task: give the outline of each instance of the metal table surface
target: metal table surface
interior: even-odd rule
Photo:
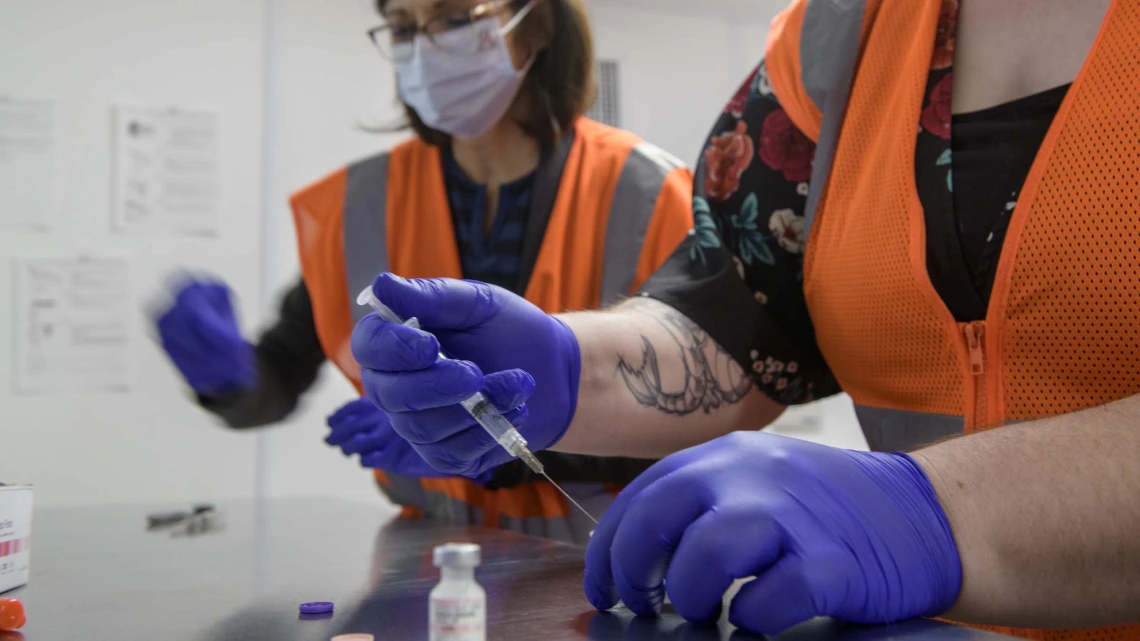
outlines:
[[[423,522],[386,521],[374,506],[320,499],[221,504],[222,527],[193,537],[146,531],[147,506],[37,511],[33,521],[31,585],[4,595],[22,599],[30,620],[21,633],[0,633],[0,641],[151,641],[326,641],[336,634],[365,632],[380,640],[416,641],[427,638],[427,595],[439,577],[429,558],[434,545],[450,541],[473,541],[483,546],[484,563],[476,575],[488,594],[488,639],[508,641],[596,640],[601,641],[739,641],[760,638],[722,627],[693,628],[671,612],[654,619],[637,619],[628,612],[595,613],[581,594],[582,550],[568,545],[496,531],[446,527]],[[928,639],[943,641],[996,641],[1006,637],[925,621],[882,627],[853,627],[818,619],[778,637],[782,641],[866,641]],[[298,615],[299,603],[320,600],[335,601],[337,611],[329,618],[305,620]]]

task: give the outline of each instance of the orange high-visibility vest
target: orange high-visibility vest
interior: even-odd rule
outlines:
[[[547,221],[524,297],[550,314],[595,308],[627,297],[664,262],[691,229],[691,172],[676,159],[632,134],[582,118],[574,125],[573,138],[537,170],[531,216]],[[318,335],[327,357],[360,389],[360,372],[348,346],[352,328],[369,311],[355,304],[355,297],[383,270],[408,278],[463,277],[445,185],[440,150],[415,138],[386,153],[352,164],[292,196],[303,277],[311,298]],[[584,543],[593,524],[570,510],[566,501],[549,483],[539,482],[493,491],[463,478],[417,479],[376,471],[375,478],[392,501],[444,521],[480,524]],[[600,484],[567,483],[565,488],[591,511],[601,514],[613,498],[613,489]]]
[[[807,216],[811,226],[805,257],[804,289],[821,350],[842,388],[853,398],[867,440],[875,450],[909,450],[946,436],[1079,411],[1140,394],[1140,1],[1114,1],[1088,58],[1063,103],[1029,173],[1010,223],[985,321],[959,324],[934,290],[927,272],[924,217],[915,183],[915,136],[942,0],[798,0],[774,21],[766,61],[776,95],[795,124],[818,143]],[[1002,630],[1032,639],[1140,640],[1140,626],[1078,631]]]

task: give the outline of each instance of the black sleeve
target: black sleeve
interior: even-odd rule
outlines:
[[[279,317],[276,324],[263,333],[255,347],[256,360],[259,378],[257,387],[235,395],[219,398],[198,397],[201,406],[220,417],[229,427],[239,429],[264,426],[284,420],[296,407],[301,395],[310,388],[316,379],[325,356],[317,335],[311,301],[303,280],[299,279],[297,284],[287,291],[281,304]]]
[[[627,485],[657,461],[653,460],[615,457],[598,457],[543,451],[535,454],[542,463],[551,479],[559,483],[578,482],[610,483],[618,485]],[[488,489],[510,488],[524,483],[543,480],[518,459],[497,468],[491,480],[487,485]]]
[[[770,85],[765,67],[762,62],[731,100],[714,127],[700,159],[694,179],[694,231],[643,287],[641,293],[672,306],[701,327],[746,370],[760,389],[783,405],[800,404],[838,393],[839,388],[819,350],[803,290],[804,214],[815,144],[794,125],[777,100]]]

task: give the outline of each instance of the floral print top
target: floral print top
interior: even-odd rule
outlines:
[[[815,144],[796,127],[776,99],[763,61],[728,103],[710,134],[696,171],[694,187],[694,230],[674,255],[645,285],[641,292],[675,307],[703,328],[751,374],[755,384],[780,404],[803,404],[841,391],[819,351],[803,291],[804,215]],[[932,281],[955,315],[962,321],[983,313],[1017,189],[1007,190],[998,206],[959,199],[955,197],[952,126],[959,118],[951,116],[953,50],[959,0],[943,0],[916,146],[915,177],[928,228],[928,265]],[[969,175],[980,182],[1007,181],[1016,188],[1021,185],[1059,102],[1047,116],[1039,136],[1017,131],[1015,145],[1028,149],[1028,162],[995,179],[991,167],[972,160]],[[965,260],[958,241],[966,231],[984,238],[961,246],[987,245],[991,250]],[[986,139],[995,138],[992,129],[1005,132],[1008,123],[992,123]],[[987,162],[1006,153],[987,153]]]

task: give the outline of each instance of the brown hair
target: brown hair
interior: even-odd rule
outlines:
[[[596,87],[593,36],[582,0],[535,0],[535,6],[517,27],[517,37],[536,53],[535,60],[521,88],[510,113],[514,113],[516,106],[521,105],[526,112],[517,122],[523,131],[540,143],[544,155],[552,151],[563,134],[594,102]],[[451,136],[427,126],[410,106],[404,104],[408,124],[422,140],[436,146],[450,146]],[[515,11],[521,10],[528,0],[516,0],[509,5]],[[382,16],[388,0],[376,0],[376,7]]]

